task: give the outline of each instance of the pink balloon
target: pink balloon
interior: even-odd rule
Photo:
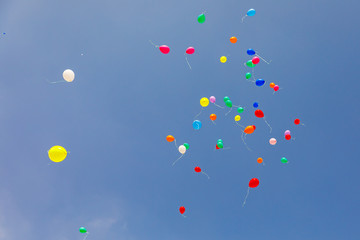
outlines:
[[[275,90],[273,91],[278,91],[279,90],[279,86],[277,85],[275,85],[273,89]]]
[[[286,130],[284,134],[286,137],[286,135],[290,135],[290,133],[291,135],[290,130]]]
[[[166,45],[161,45],[159,48],[160,51],[164,54],[168,54],[170,52],[170,48]]]
[[[271,145],[275,145],[277,142],[278,141],[274,138],[271,138],[269,141],[269,142]]]
[[[186,49],[186,53],[190,55],[194,53],[195,51],[196,50],[192,47],[190,47]]]
[[[254,57],[252,60],[253,65],[254,64],[258,64],[260,62],[260,58],[258,57]]]
[[[216,102],[216,98],[213,96],[212,95],[209,99],[211,103],[215,103]]]

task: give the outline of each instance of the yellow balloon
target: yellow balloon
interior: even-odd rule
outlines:
[[[236,120],[234,121],[240,121],[241,118],[240,115],[236,115],[234,119]]]
[[[205,97],[204,97],[200,99],[200,105],[203,107],[207,107],[209,104],[209,99]]]
[[[67,153],[66,149],[61,146],[54,146],[48,151],[48,155],[51,161],[55,162],[59,162],[63,161],[66,157],[67,155]]]
[[[220,58],[220,62],[225,63],[227,61],[227,57],[223,56]]]

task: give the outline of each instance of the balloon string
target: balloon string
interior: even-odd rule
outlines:
[[[188,59],[187,58],[186,56],[185,58],[187,63],[191,71],[191,69],[192,69],[190,64],[189,63]]]
[[[204,108],[202,106],[201,111],[193,118],[195,119],[201,114]]]
[[[85,238],[84,236],[83,240],[87,240],[85,239],[87,238],[89,233],[87,231]]]
[[[243,208],[245,206],[247,198],[248,198],[250,187],[248,187],[247,193],[243,203]]]
[[[174,143],[177,150],[178,149],[177,142],[176,144],[176,139],[174,139]]]
[[[214,125],[216,125],[216,123],[212,120],[211,120]]]
[[[51,82],[46,79],[47,82],[51,84],[62,83],[68,83],[66,81],[62,80],[63,81]]]
[[[241,20],[242,20],[242,24],[243,23],[245,18],[246,18],[247,15],[246,15],[244,16],[243,16]]]
[[[154,47],[158,48],[159,46],[154,44],[150,39],[149,41]]]
[[[272,128],[265,118],[264,119],[265,123],[267,124],[270,129],[270,134],[272,132]]]
[[[248,146],[245,141],[244,138],[244,132],[241,137],[244,144],[249,151],[252,151]],[[246,135],[245,136],[246,138]]]
[[[232,106],[230,110],[230,111],[225,114],[226,117],[232,110]]]
[[[173,162],[172,166],[173,166],[185,155],[183,154],[174,162]]]
[[[224,107],[221,106],[216,104],[215,102],[214,105],[218,107],[223,109]]]
[[[237,125],[245,129],[245,127],[241,125],[236,122],[235,122]]]
[[[257,54],[254,54],[257,56],[266,63],[269,64],[273,61],[271,60],[268,62],[263,58]]]
[[[209,178],[207,179],[210,179],[209,175],[202,171],[200,172]]]
[[[184,218],[188,217],[186,216],[182,214],[181,214]]]

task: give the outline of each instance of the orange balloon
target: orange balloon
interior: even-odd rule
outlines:
[[[255,128],[255,126],[254,125],[251,125],[247,126],[244,130],[244,132],[247,134],[252,134],[254,132]]]
[[[167,141],[169,142],[173,142],[175,139],[172,135],[168,135],[166,138]]]
[[[269,84],[270,88],[274,88],[275,84],[275,82],[274,84],[273,82]]]
[[[217,115],[215,114],[211,114],[210,117],[211,120],[213,121],[217,119]]]
[[[257,161],[260,165],[263,161],[263,160],[261,157],[257,159]]]
[[[237,38],[235,37],[231,37],[230,40],[231,43],[236,43],[237,42]]]

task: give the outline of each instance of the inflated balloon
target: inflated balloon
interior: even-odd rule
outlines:
[[[275,92],[279,90],[279,86],[277,85],[276,84],[273,88]]]
[[[67,82],[71,82],[73,81],[75,77],[75,73],[70,69],[66,69],[63,73],[63,79]]]
[[[220,56],[220,62],[225,63],[227,61],[227,57],[226,56],[222,56],[221,58]]]
[[[179,208],[179,212],[182,214],[184,214],[185,210],[185,208],[186,207],[182,206]]]
[[[231,99],[227,96],[225,96],[223,100],[225,101],[223,102],[225,102]]]
[[[274,138],[271,138],[269,141],[269,142],[271,145],[275,145],[277,142],[278,141]]]
[[[185,146],[186,150],[189,149],[189,144],[188,143],[184,143],[183,146]]]
[[[254,102],[253,105],[254,108],[258,108],[259,104],[256,102]]]
[[[236,43],[237,42],[237,38],[233,36],[233,37],[230,38],[230,42],[232,43]]]
[[[252,49],[251,48],[247,50],[247,54],[251,56],[254,55],[255,55],[256,52]]]
[[[214,121],[215,120],[217,119],[217,115],[215,114],[211,114],[210,116],[210,120]]]
[[[260,58],[256,56],[257,57],[255,57],[251,60],[253,64],[258,64],[260,62]]]
[[[256,13],[255,9],[249,9],[247,13],[247,16],[254,16]]]
[[[265,80],[261,79],[257,79],[255,83],[257,87],[258,86],[263,86],[265,84]]]
[[[285,137],[286,140],[290,140],[291,139],[291,135],[290,134],[286,134]]]
[[[217,145],[220,149],[222,149],[224,145],[223,146],[223,142],[218,142]]]
[[[250,125],[248,126],[244,129],[244,133],[248,134],[252,134],[256,128],[254,125]]]
[[[190,55],[194,53],[195,51],[194,47],[188,47],[186,50],[186,54],[189,54]]]
[[[48,155],[51,161],[56,162],[61,162],[66,158],[67,154],[67,152],[65,148],[61,146],[52,146],[48,151]]]
[[[215,103],[216,102],[216,98],[213,96],[212,95],[209,99],[211,103]]]
[[[263,160],[260,156],[257,160],[257,161],[259,164],[263,163]]]
[[[289,135],[291,134],[290,130],[286,130],[284,133],[285,137],[287,135]]]
[[[207,107],[209,104],[209,99],[205,97],[204,97],[200,99],[200,105],[203,107]]]
[[[234,118],[235,121],[240,121],[241,119],[240,115],[236,115]]]
[[[238,113],[242,113],[244,110],[244,108],[240,107],[237,109]]]
[[[185,154],[186,150],[186,147],[184,145],[180,145],[178,149],[181,154]]]
[[[169,142],[173,142],[175,139],[172,135],[168,135],[166,138],[167,141]]]
[[[197,173],[201,172],[201,168],[197,166],[197,167],[194,168],[195,172],[199,172]]]
[[[252,60],[248,60],[246,63],[247,66],[250,67],[255,67],[255,64],[252,63]]]
[[[199,130],[201,128],[202,124],[199,120],[195,120],[193,123],[193,127],[195,130]]]
[[[198,20],[199,23],[204,23],[206,19],[205,16],[205,14],[203,13],[199,15],[197,20]]]
[[[288,160],[284,157],[282,157],[281,160],[282,163],[288,163]]]
[[[245,77],[246,75],[246,79],[250,79],[252,75],[251,74],[249,71],[248,73],[246,73]]]
[[[170,48],[166,45],[161,45],[159,48],[160,51],[164,54],[168,54],[170,52]]]
[[[259,180],[256,178],[254,178],[249,181],[249,186],[250,188],[254,188],[258,187],[259,183]]]
[[[220,149],[217,144],[216,145],[216,149]]]
[[[218,139],[217,142],[223,142],[223,140],[222,139]]]
[[[231,100],[227,100],[225,103],[226,106],[230,108],[232,107],[232,103]]]
[[[275,84],[275,82],[274,84],[273,82],[269,84],[270,88],[274,88]]]
[[[86,233],[87,231],[88,230],[84,227],[80,227],[79,230],[80,233]]]
[[[262,110],[258,109],[256,110],[255,111],[255,116],[259,118],[263,118],[264,116],[264,114]]]
[[[294,122],[295,125],[299,125],[300,123],[300,119],[295,119]]]

